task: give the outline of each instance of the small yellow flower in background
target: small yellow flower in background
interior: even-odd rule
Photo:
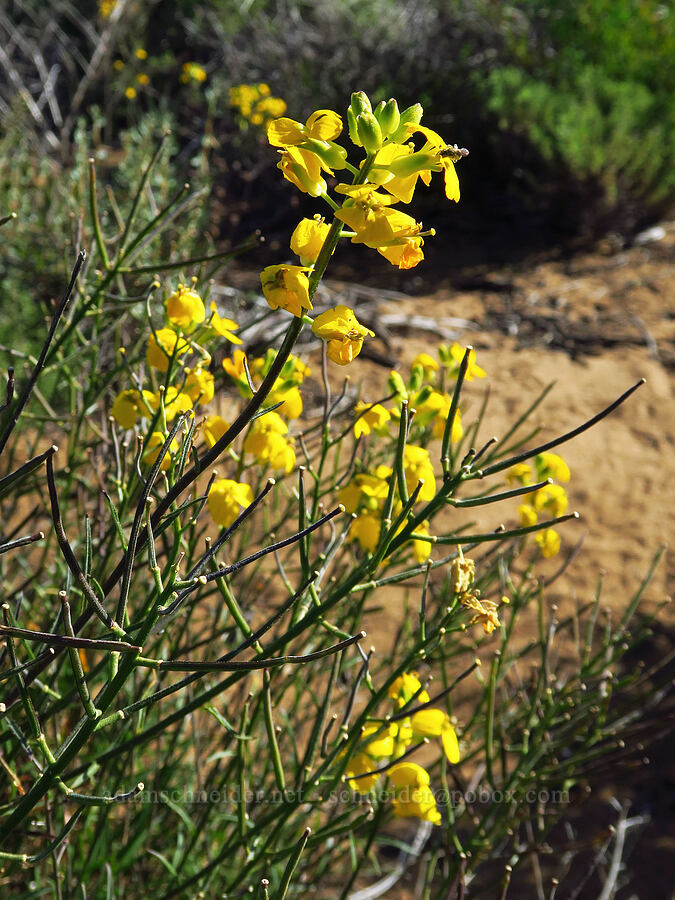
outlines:
[[[162,328],[149,336],[146,352],[146,360],[148,364],[162,372],[167,372],[170,358],[178,359],[191,349],[188,341],[181,337],[171,328]]]
[[[134,100],[137,96],[137,92],[135,88],[130,86],[125,89],[124,93],[125,97],[129,100]]]
[[[537,512],[532,506],[525,504],[521,504],[518,508],[518,513],[522,527],[530,527],[537,524],[538,518]]]
[[[164,393],[164,405],[166,422],[172,422],[176,416],[192,409],[192,401],[189,395],[180,391],[176,386],[169,386]],[[161,392],[159,391],[155,393],[149,393],[147,400],[149,406],[155,412],[160,408]]]
[[[439,371],[440,367],[439,363],[430,355],[424,352],[417,355],[413,360],[411,364],[411,369],[417,366],[421,366],[425,377],[429,378]]]
[[[113,69],[118,72],[123,70],[125,66],[125,65],[124,61],[120,59],[116,59],[113,64]]]
[[[202,427],[202,432],[206,443],[209,448],[213,447],[221,437],[225,434],[229,427],[229,423],[220,416],[215,414],[206,418]]]
[[[412,543],[413,557],[418,564],[424,563],[430,557],[432,544],[428,541],[412,539]],[[428,523],[424,522],[415,529],[415,534],[420,535],[429,535],[428,527]]]
[[[133,427],[140,417],[148,417],[152,414],[148,407],[154,395],[149,391],[145,390],[141,393],[137,390],[131,389],[120,392],[114,400],[111,413],[122,429],[129,429]]]
[[[287,107],[285,101],[281,98],[271,96],[271,89],[265,82],[254,85],[242,84],[231,88],[229,94],[230,105],[238,109],[243,118],[247,119],[252,125],[268,125],[270,121],[284,115]]]
[[[142,60],[146,60],[148,56],[147,52],[145,49],[141,48],[137,48],[135,52],[135,55],[137,59]]]
[[[540,549],[541,553],[544,558],[551,558],[557,555],[560,549],[561,541],[559,534],[553,529],[549,528],[535,535],[535,540]]]
[[[333,309],[330,309],[316,317],[312,326],[312,332],[327,342],[327,354],[330,359],[340,365],[345,365],[349,363],[360,353],[364,338],[368,335],[374,338],[374,333],[359,323],[352,309],[344,305],[339,305]]]
[[[371,405],[360,401],[356,405],[354,411],[357,417],[353,427],[354,436],[358,439],[362,435],[367,435],[374,432],[380,435],[388,435],[389,431],[387,426],[391,416],[389,411],[380,404]]]
[[[206,82],[207,74],[204,68],[197,63],[193,62],[185,62],[182,66],[182,72],[180,78],[181,82],[188,83],[192,80],[198,83]]]
[[[145,73],[139,73],[136,77],[137,83],[142,86],[147,86],[150,82],[149,76]]]
[[[250,506],[254,498],[252,488],[247,484],[228,479],[217,479],[211,486],[208,497],[208,503],[209,511],[215,523],[222,527],[229,527],[236,519],[242,510]]]
[[[190,329],[194,326],[203,322],[206,315],[204,305],[201,297],[197,292],[180,283],[177,290],[166,299],[166,309],[169,320],[174,326],[185,329]]]
[[[351,513],[357,512],[364,508],[368,511],[374,511],[378,510],[386,498],[388,490],[388,484],[387,480],[392,470],[385,466],[379,466],[375,474],[359,473],[345,487],[340,489],[338,493],[338,502],[344,505],[346,512]]]
[[[150,437],[147,443],[146,448],[143,454],[143,462],[150,466],[154,464],[167,437],[160,432],[154,432]],[[171,454],[177,453],[180,447],[174,438],[169,446],[169,450],[165,453],[160,467],[162,471],[167,471],[171,465]]]
[[[450,370],[450,375],[456,375],[467,350],[455,341],[449,348],[445,346],[439,347],[439,351],[443,365]],[[471,381],[475,378],[482,378],[486,377],[486,372],[477,364],[475,350],[471,349],[469,353],[468,363],[465,376],[465,381]]]
[[[244,450],[254,455],[258,463],[262,465],[269,464],[272,468],[290,473],[295,465],[296,460],[295,451],[285,436],[288,432],[288,426],[276,412],[272,411],[256,419],[253,423],[244,441]]]
[[[445,428],[445,424],[450,412],[452,402],[452,398],[449,394],[436,391],[425,387],[416,395],[411,398],[410,405],[416,412],[416,420],[419,425],[426,426],[432,423],[432,435],[436,438],[442,438]],[[460,410],[456,409],[451,432],[451,441],[456,444],[463,436],[463,429]]]
[[[415,671],[410,673],[405,673],[396,678],[388,690],[388,696],[396,701],[399,708],[401,708],[415,698],[415,705],[421,705],[430,701],[427,691],[423,689],[420,681]]]
[[[291,249],[300,259],[303,266],[310,266],[316,261],[330,228],[318,215],[313,219],[303,218],[296,227],[291,237],[290,244]]]
[[[240,392],[247,396],[250,396],[250,391],[244,365],[246,358],[246,354],[240,350],[235,350],[231,358],[225,358],[221,364],[226,373],[236,382]]]
[[[412,493],[419,481],[425,481],[418,495],[418,500],[431,500],[436,492],[436,481],[428,450],[407,444],[404,451],[404,464],[406,483],[408,492]]]
[[[202,369],[200,365],[193,369],[187,368],[185,370],[187,376],[183,390],[190,398],[193,405],[206,405],[214,398],[214,376],[206,369]]]
[[[455,594],[462,594],[468,591],[475,578],[475,561],[461,555],[452,560],[449,571],[450,586]]]
[[[303,315],[305,310],[313,309],[309,294],[309,281],[305,273],[309,270],[305,267],[282,264],[269,266],[263,270],[260,277],[264,296],[272,309],[282,308],[299,317]]]
[[[571,475],[569,467],[562,457],[552,452],[544,452],[535,456],[535,464],[540,481],[548,477],[559,481],[566,482],[570,480]]]
[[[538,512],[545,510],[551,514],[554,518],[564,514],[568,505],[568,500],[566,492],[562,486],[554,484],[549,484],[541,488],[534,493],[531,503],[535,510]]]
[[[241,344],[243,340],[232,332],[238,330],[239,326],[235,321],[227,318],[222,318],[218,313],[216,304],[213,301],[210,306],[212,315],[209,324],[219,335],[234,344]]]
[[[506,480],[508,484],[518,484],[525,485],[534,483],[532,470],[531,466],[526,463],[518,463],[511,467],[506,474]]]
[[[394,794],[392,805],[394,815],[398,817],[415,817],[439,825],[441,821],[441,817],[436,805],[434,796],[429,786],[430,779],[426,770],[416,763],[404,762],[395,765],[388,770],[389,779],[394,788]]]
[[[297,386],[287,388],[273,389],[268,396],[268,403],[272,406],[281,402],[281,406],[277,407],[276,412],[290,420],[298,419],[301,415],[303,410],[303,405],[302,396],[300,390]]]
[[[453,764],[457,764],[460,760],[459,746],[456,733],[448,715],[441,710],[429,708],[420,710],[412,715],[411,720],[413,739],[420,737],[440,737],[448,761]]]
[[[98,7],[98,11],[101,18],[109,18],[114,10],[117,4],[117,0],[99,0]]]
[[[485,633],[489,635],[501,625],[498,615],[499,604],[493,601],[485,600],[480,600],[476,594],[467,591],[461,598],[461,602],[463,606],[475,613],[469,624],[481,624]]]
[[[338,114],[330,110],[321,109],[311,114],[304,125],[292,119],[283,117],[277,119],[270,124],[267,133],[269,143],[273,146],[285,149],[298,145],[310,139],[321,141],[332,141],[340,135],[342,128],[342,119]]]

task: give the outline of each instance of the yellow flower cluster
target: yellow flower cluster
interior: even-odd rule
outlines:
[[[570,471],[566,462],[557,454],[545,451],[534,458],[534,468],[526,463],[517,464],[510,469],[506,476],[508,484],[533,484],[550,478],[565,482],[570,480]],[[521,504],[517,509],[523,527],[527,527],[537,524],[540,514],[545,513],[555,518],[564,514],[568,506],[568,497],[564,488],[557,484],[548,484],[528,496],[528,502]],[[536,533],[535,540],[544,559],[554,557],[560,550],[561,540],[557,531],[551,527]]]
[[[416,673],[405,673],[394,681],[388,692],[394,703],[394,714],[408,705],[413,709],[422,706],[410,715],[389,723],[366,725],[362,732],[360,749],[348,762],[346,776],[352,789],[365,793],[373,789],[381,776],[377,766],[384,760],[391,760],[401,756],[410,745],[431,738],[440,738],[445,755],[451,764],[457,764],[461,760],[456,732],[446,712],[428,707],[430,700]],[[383,767],[382,775],[388,779],[388,785],[392,791],[392,808],[397,817],[414,817],[440,825],[441,819],[430,784],[429,773],[421,766],[406,760]]]
[[[196,82],[198,84],[205,82],[208,76],[206,71],[202,66],[195,62],[183,62],[180,78],[180,81],[185,84],[192,82]]]
[[[229,93],[230,106],[237,109],[240,115],[253,125],[266,126],[275,119],[283,115],[287,107],[283,99],[271,96],[270,87],[264,83],[257,84],[244,84],[232,87]]]

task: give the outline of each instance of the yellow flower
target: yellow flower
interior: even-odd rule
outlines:
[[[137,48],[135,52],[135,56],[140,60],[146,60],[148,55],[146,50],[142,48]]]
[[[147,417],[151,414],[148,408],[148,402],[153,396],[152,392],[145,390],[141,393],[137,390],[132,389],[123,391],[115,398],[111,411],[112,415],[120,426],[124,429],[130,429],[135,425],[139,417]]]
[[[205,320],[205,309],[202,299],[199,294],[184,285],[179,284],[177,290],[169,296],[166,302],[167,315],[172,325],[185,329],[189,329]]]
[[[208,447],[212,448],[217,442],[226,432],[229,427],[229,423],[220,416],[215,414],[208,417],[204,422],[202,429],[204,439]]]
[[[177,387],[173,386],[169,386],[164,393],[164,405],[166,422],[170,422],[174,420],[177,415],[192,410],[192,401],[189,395],[179,391]],[[153,412],[158,410],[160,406],[161,391],[154,393],[148,392],[147,402]]]
[[[217,479],[211,486],[208,497],[208,503],[209,511],[215,523],[224,528],[229,527],[239,515],[241,510],[250,506],[254,499],[251,487],[247,484],[228,479]]]
[[[383,504],[388,492],[388,484],[387,479],[392,470],[382,465],[375,474],[359,473],[343,488],[338,493],[338,501],[343,505],[348,513],[354,513],[363,508],[368,511],[377,511]]]
[[[139,73],[136,77],[137,83],[142,86],[147,86],[150,82],[149,76],[145,73]]]
[[[304,125],[292,119],[283,117],[277,119],[271,123],[267,133],[269,143],[273,146],[286,149],[302,143],[310,139],[322,141],[331,141],[338,137],[342,129],[342,120],[338,114],[330,110],[321,109],[311,114]]]
[[[415,704],[420,705],[430,701],[427,691],[422,689],[421,683],[415,672],[405,673],[396,678],[388,690],[388,696],[396,700],[398,707],[401,708],[411,701],[414,696]]]
[[[125,65],[124,61],[120,59],[116,59],[113,64],[113,69],[118,72],[123,70],[125,66]]]
[[[132,100],[136,98],[137,94],[136,89],[132,86],[128,86],[124,92],[125,96],[128,100]]]
[[[517,483],[522,485],[533,484],[532,468],[526,463],[518,463],[511,467],[506,474],[506,480],[508,484],[513,484]]]
[[[353,521],[349,531],[349,540],[357,540],[363,549],[372,553],[376,550],[379,540],[381,523],[379,514],[363,513]]]
[[[415,184],[413,181],[411,191],[409,183],[405,180],[406,176],[419,176],[425,184],[429,185],[432,171],[443,171],[446,197],[456,202],[460,200],[460,189],[454,163],[463,156],[467,155],[467,151],[462,151],[451,145],[447,145],[443,138],[432,130],[418,124],[409,124],[408,129],[409,134],[417,132],[423,134],[427,139],[422,149],[418,152],[392,160],[388,167],[393,175],[404,179],[407,193],[399,198],[407,203],[411,199]],[[388,188],[395,194],[396,186],[388,182]]]
[[[305,310],[313,309],[309,294],[309,281],[306,275],[307,268],[305,267],[282,264],[269,266],[262,271],[261,276],[262,289],[268,303],[272,309],[282,308],[301,318]]]
[[[221,318],[217,311],[216,303],[212,302],[210,306],[212,313],[209,325],[221,336],[233,344],[241,344],[243,340],[233,333],[233,332],[239,328],[238,324],[233,320],[226,318]]]
[[[181,82],[188,83],[191,79],[202,84],[207,78],[207,73],[198,63],[192,62],[187,62],[182,64]]]
[[[256,419],[253,423],[244,442],[244,450],[253,454],[260,465],[269,464],[273,469],[284,470],[287,474],[293,469],[296,459],[294,450],[285,436],[288,431],[288,426],[276,412],[272,411]]]
[[[566,492],[562,486],[554,484],[548,484],[536,491],[533,496],[531,501],[534,508],[538,513],[544,510],[548,511],[554,518],[564,514],[568,505],[568,500]]]
[[[480,623],[482,626],[485,634],[490,634],[501,625],[498,615],[499,604],[493,601],[485,600],[481,601],[476,594],[467,591],[461,598],[462,605],[475,613],[474,617],[470,620],[469,625]]]
[[[193,369],[185,368],[187,376],[184,388],[184,392],[190,397],[193,405],[199,404],[204,405],[208,404],[213,398],[214,394],[214,376],[207,370],[198,366]]]
[[[290,244],[291,249],[300,259],[303,266],[312,265],[317,259],[330,228],[319,216],[312,219],[303,218],[296,227],[291,237]]]
[[[539,547],[543,558],[551,558],[558,554],[561,544],[560,535],[553,529],[549,528],[536,535],[535,540]]]
[[[327,185],[321,173],[323,167],[321,161],[317,155],[303,147],[289,147],[288,149],[280,152],[280,159],[277,165],[284,177],[303,192],[307,193],[311,196],[318,197],[325,193],[327,189]]]
[[[365,773],[373,772],[375,765],[373,759],[364,752],[360,752],[351,757],[346,767],[345,774],[351,788],[361,793],[366,793],[372,789],[378,780],[380,774],[376,772],[366,776]]]
[[[420,481],[424,482],[418,496],[418,500],[431,500],[436,494],[436,481],[428,451],[424,448],[406,444],[404,452],[404,464],[406,483],[408,492],[412,493]]]
[[[518,506],[518,513],[522,527],[530,527],[536,524],[538,520],[538,516],[536,510],[531,506],[527,504],[522,504]]]
[[[98,7],[99,15],[103,18],[109,18],[114,10],[117,4],[117,0],[99,0]]]
[[[303,404],[301,392],[297,386],[293,386],[289,388],[273,389],[268,396],[268,404],[272,406],[280,402],[283,404],[274,410],[287,419],[292,420],[299,418],[302,414]]]
[[[412,542],[413,557],[418,564],[424,563],[430,557],[432,544],[430,541],[418,540],[413,539]],[[417,535],[429,535],[428,527],[428,523],[424,522],[417,526],[414,533]]]
[[[427,386],[411,399],[411,407],[416,410],[416,422],[423,427],[433,422],[432,431],[433,437],[442,438],[445,428],[445,424],[450,412],[452,398],[449,394],[431,390]],[[456,409],[451,432],[451,442],[456,443],[463,437],[463,430],[460,411]]]
[[[149,336],[146,352],[146,360],[148,364],[162,372],[167,372],[170,358],[178,359],[189,351],[190,345],[183,337],[179,338],[178,334],[171,328],[162,328]]]
[[[417,366],[421,366],[424,372],[425,377],[429,378],[440,369],[439,363],[430,355],[424,352],[417,355],[413,360],[411,364],[411,369]]]
[[[475,563],[472,559],[459,556],[452,560],[449,571],[450,586],[455,594],[461,594],[467,591],[474,580],[475,576]]]
[[[339,305],[333,309],[330,309],[316,317],[312,326],[312,331],[319,337],[327,342],[327,354],[330,359],[340,365],[345,365],[352,361],[360,352],[366,335],[374,337],[374,333],[359,323],[352,309],[344,305]]]
[[[154,432],[150,437],[147,443],[146,448],[143,454],[143,460],[146,465],[153,466],[167,437],[160,432]],[[180,447],[174,438],[169,446],[169,450],[165,453],[160,467],[162,471],[166,471],[170,468],[171,462],[171,454],[175,454]]]
[[[235,350],[233,354],[232,358],[225,358],[222,363],[222,366],[225,371],[236,383],[241,393],[246,396],[250,396],[251,392],[248,383],[244,366],[244,362],[246,359],[246,354],[240,350]]]
[[[433,709],[423,709],[413,714],[411,718],[411,725],[414,739],[418,737],[440,737],[447,759],[453,764],[457,764],[460,759],[459,747],[456,733],[447,714],[441,710]]]
[[[538,454],[535,458],[535,464],[540,481],[550,477],[556,480],[566,482],[570,480],[570,471],[566,462],[557,454],[550,452],[545,452]]]
[[[467,350],[455,341],[450,348],[445,347],[443,348],[446,361],[444,365],[451,370],[450,374],[455,374],[458,372],[466,351]],[[471,349],[469,353],[468,363],[465,375],[465,381],[471,381],[475,378],[482,378],[486,377],[486,373],[476,362],[476,357],[475,350]]]
[[[387,773],[390,781],[394,788],[394,795],[392,803],[394,815],[398,817],[415,817],[439,825],[441,821],[441,817],[436,806],[435,798],[429,786],[429,775],[419,764],[408,762],[403,762],[395,765],[389,769]]]
[[[355,413],[357,417],[353,427],[354,436],[358,439],[362,435],[368,435],[373,431],[381,435],[387,435],[388,431],[387,424],[391,417],[389,411],[379,403],[372,406],[359,400],[355,407]]]

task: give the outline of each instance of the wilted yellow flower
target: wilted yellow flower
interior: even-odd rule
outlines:
[[[354,410],[357,417],[353,427],[354,436],[358,439],[362,435],[368,435],[373,431],[381,435],[388,435],[388,429],[387,424],[391,418],[390,413],[387,409],[380,404],[376,404],[372,405],[359,401],[356,405]]]
[[[192,369],[186,368],[185,372],[187,376],[183,390],[190,398],[193,404],[207,405],[213,398],[214,394],[214,376],[206,369],[202,369],[200,365]]]
[[[459,746],[455,730],[451,723],[449,716],[442,710],[427,708],[414,713],[411,718],[411,725],[414,739],[418,737],[440,737],[447,759],[453,764],[457,764],[460,759]]]
[[[177,359],[186,354],[190,348],[189,342],[181,337],[171,328],[162,328],[150,334],[146,350],[146,360],[148,364],[162,372],[167,372],[170,358]]]
[[[228,479],[218,479],[212,483],[208,497],[208,503],[209,511],[215,523],[224,528],[229,527],[239,515],[241,510],[250,506],[254,499],[251,487],[247,484]]]
[[[436,492],[436,482],[432,464],[427,449],[406,444],[404,452],[404,464],[406,483],[408,492],[412,493],[420,480],[424,482],[418,496],[418,500],[431,500]]]
[[[208,447],[212,448],[217,442],[226,432],[229,427],[229,423],[220,416],[215,414],[208,417],[204,422],[202,428],[204,439]]]
[[[449,571],[450,586],[455,594],[461,594],[467,591],[474,580],[475,576],[475,563],[472,559],[464,557],[461,555],[452,560]]]
[[[493,601],[485,600],[480,600],[476,593],[466,592],[461,598],[462,605],[475,613],[469,624],[481,624],[486,635],[491,633],[501,625],[498,615],[499,604]]]
[[[290,244],[291,249],[300,259],[303,266],[310,266],[316,261],[330,228],[319,216],[312,219],[303,218],[296,227],[291,237]]]
[[[312,326],[312,331],[319,337],[327,342],[327,354],[330,359],[340,365],[345,365],[352,361],[360,352],[366,335],[374,337],[374,333],[359,323],[352,309],[344,305],[339,305],[333,309],[330,309],[316,317]]]
[[[212,313],[209,325],[220,335],[233,344],[241,344],[242,340],[236,335],[233,332],[239,328],[238,324],[233,320],[226,318],[221,318],[217,311],[217,307],[215,302],[211,302],[210,308]]]
[[[183,284],[179,284],[177,290],[169,296],[166,302],[166,307],[168,318],[173,325],[184,329],[189,329],[205,320],[205,309],[202,299],[198,293]]]
[[[154,432],[148,440],[143,456],[143,462],[150,466],[154,464],[167,437],[160,432]],[[160,467],[162,471],[166,471],[170,468],[171,462],[171,454],[175,454],[180,447],[174,438],[169,446],[169,450],[165,453]]]
[[[261,273],[261,282],[264,295],[272,309],[282,308],[299,317],[303,315],[304,311],[313,309],[309,295],[309,281],[306,274],[308,268],[283,264],[268,266]]]
[[[536,534],[535,540],[539,547],[543,558],[551,558],[558,554],[561,544],[560,536],[554,529],[550,528]]]
[[[269,464],[274,469],[283,470],[288,474],[295,465],[296,457],[293,448],[285,436],[288,431],[288,427],[281,417],[276,412],[272,411],[256,419],[253,423],[244,442],[244,450],[253,454],[261,465]]]
[[[426,770],[416,763],[406,762],[401,762],[390,768],[387,773],[390,781],[394,788],[394,795],[392,803],[394,815],[398,817],[415,817],[439,825],[441,821],[441,817],[436,805],[434,796],[429,786],[430,779]]]
[[[152,392],[145,390],[141,393],[137,390],[132,389],[123,391],[115,398],[111,411],[112,415],[120,426],[124,429],[130,429],[135,425],[139,417],[147,417],[152,414],[148,409],[149,401],[153,396]]]

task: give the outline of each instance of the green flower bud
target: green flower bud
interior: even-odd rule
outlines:
[[[423,152],[416,152],[392,161],[388,166],[389,171],[396,177],[406,177],[421,171],[434,169],[439,167],[437,155]]]
[[[325,141],[314,139],[310,139],[303,142],[300,146],[312,152],[326,165],[332,169],[340,169],[345,167],[347,151],[332,141]]]
[[[416,364],[411,369],[411,373],[409,381],[409,387],[411,391],[418,391],[423,383],[424,377],[424,369],[420,364]]]
[[[350,139],[357,146],[362,146],[362,142],[358,136],[357,121],[356,117],[350,106],[347,110],[347,116]]]
[[[388,385],[391,392],[396,394],[402,401],[408,401],[408,391],[401,375],[397,371],[393,370],[390,373],[388,380]]]
[[[371,153],[377,152],[381,148],[383,140],[380,126],[373,113],[364,112],[357,116],[357,123],[358,135],[365,149]]]
[[[372,108],[371,103],[366,93],[362,91],[352,93],[350,107],[354,114],[357,118],[361,113],[372,113]]]
[[[381,104],[382,108],[379,115],[376,113],[384,137],[388,137],[399,128],[401,117],[396,100],[392,98],[385,103]]]
[[[423,107],[418,103],[409,107],[400,114],[400,121],[399,125],[393,133],[389,135],[391,141],[398,142],[404,141],[409,134],[406,126],[412,124],[420,124],[423,113]]]

